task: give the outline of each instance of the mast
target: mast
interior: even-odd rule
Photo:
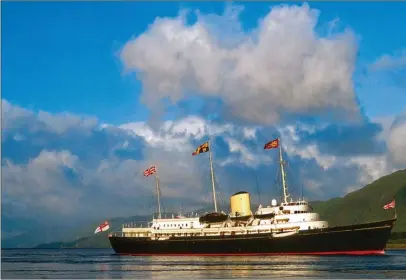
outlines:
[[[213,195],[214,207],[216,213],[217,211],[217,204],[215,188],[214,175],[212,159],[212,153],[210,145],[210,140],[208,141],[209,151],[209,155],[210,167],[211,173],[212,185]]]
[[[157,198],[158,212],[158,219],[161,219],[161,211],[160,198],[160,194],[159,179],[157,173],[157,172],[155,173],[156,185]]]
[[[284,162],[282,152],[282,146],[280,142],[279,145],[279,155],[280,161],[281,175],[282,179],[283,195],[283,199],[285,203],[287,203],[287,199],[289,195],[288,196],[287,190],[286,181],[285,177],[286,175],[284,171]]]

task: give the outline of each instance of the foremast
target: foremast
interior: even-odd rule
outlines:
[[[161,219],[161,211],[160,194],[161,194],[160,189],[159,183],[160,181],[158,177],[157,169],[156,165],[151,165],[150,167],[143,172],[144,177],[147,177],[151,175],[155,175],[156,187],[157,202],[158,214],[158,218]]]
[[[161,214],[161,210],[160,195],[161,191],[160,193],[160,187],[159,182],[160,182],[158,177],[158,173],[157,172],[155,173],[156,187],[157,200],[158,210],[158,219],[161,219],[162,218]]]

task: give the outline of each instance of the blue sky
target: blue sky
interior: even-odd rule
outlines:
[[[225,4],[220,2],[45,2],[2,2],[2,216],[14,223],[2,225],[2,234],[17,235],[23,232],[25,222],[59,225],[66,219],[93,222],[111,217],[150,213],[154,208],[154,183],[141,175],[150,164],[157,164],[161,174],[163,199],[168,210],[178,211],[181,204],[187,211],[212,204],[207,155],[191,156],[192,151],[211,136],[216,174],[224,202],[231,193],[242,190],[257,194],[255,176],[258,176],[263,203],[280,195],[280,188],[275,186],[277,176],[276,151],[263,151],[264,143],[281,136],[285,154],[289,161],[289,188],[294,197],[300,194],[302,184],[308,200],[327,199],[347,194],[387,174],[406,167],[406,40],[405,25],[406,3],[363,2],[285,3],[269,2]],[[15,232],[15,223],[20,223],[19,232]]]
[[[2,20],[3,86],[2,90],[3,98],[24,107],[52,112],[68,111],[73,113],[95,115],[104,121],[114,123],[146,119],[147,109],[138,102],[142,85],[130,76],[123,73],[123,66],[116,54],[124,44],[133,36],[137,36],[146,30],[156,17],[176,16],[180,8],[198,9],[203,13],[221,13],[225,4],[220,2],[208,3],[156,2],[152,3],[136,2],[67,2],[17,3],[5,2],[3,6]],[[360,3],[314,3],[310,2],[310,6],[321,11],[319,25],[339,17],[341,27],[349,27],[354,30],[360,40],[355,81],[361,80],[365,67],[384,54],[403,48],[406,44],[406,36],[401,27],[406,6],[403,2],[395,2],[388,4],[382,2]],[[381,86],[376,87],[372,82],[365,82],[357,88],[357,94],[369,116],[383,116],[401,112],[406,104],[406,95],[393,86],[388,90],[393,97],[388,100],[386,90]],[[245,9],[242,13],[241,19],[244,29],[250,29],[257,25],[257,21],[269,11],[269,7],[278,3],[244,3]],[[383,77],[383,82],[391,86],[391,77]],[[385,107],[380,106],[382,101],[387,102]]]

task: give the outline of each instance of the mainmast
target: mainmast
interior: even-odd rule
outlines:
[[[157,172],[155,173],[156,185],[157,200],[158,210],[158,219],[161,219],[161,212],[160,197],[160,193],[159,180]]]
[[[213,195],[214,207],[216,213],[217,211],[217,204],[215,188],[214,173],[213,168],[212,157],[212,153],[210,145],[210,140],[208,141],[209,151],[209,155],[210,167],[211,173],[212,185]]]
[[[265,144],[264,149],[275,149],[279,147],[279,160],[280,164],[282,181],[283,193],[283,199],[284,203],[287,203],[287,199],[289,196],[287,191],[286,180],[286,175],[284,170],[284,166],[285,162],[283,159],[282,147],[281,143],[280,138],[277,138]]]
[[[214,205],[214,209],[216,213],[217,211],[217,204],[215,188],[214,174],[213,167],[212,157],[212,153],[210,145],[210,138],[209,140],[198,147],[192,154],[192,156],[195,156],[201,153],[204,153],[209,152],[209,159],[211,175],[212,183],[213,197]]]
[[[282,179],[283,195],[283,199],[285,203],[287,203],[287,199],[289,196],[287,192],[286,179],[286,175],[284,171],[284,163],[282,151],[282,146],[280,142],[279,145],[279,155],[280,161],[281,175]]]

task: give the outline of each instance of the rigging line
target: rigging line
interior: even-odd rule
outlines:
[[[292,186],[292,188],[290,189],[298,191],[298,185],[300,184],[298,180],[296,180],[296,179],[293,175],[293,169],[292,169],[289,161],[287,161],[288,172],[290,173],[290,177],[289,175],[290,180],[293,180],[295,184],[291,184]]]
[[[220,185],[215,174],[214,175],[215,186],[217,189],[218,197],[220,202],[219,205],[220,210],[219,208],[220,212],[222,207],[221,208],[222,203],[224,206],[224,198],[222,192],[222,188],[221,190]]]
[[[223,206],[227,205],[226,200],[225,201],[224,197],[225,196],[222,188],[220,185],[219,180],[217,180],[216,174],[215,176],[214,175],[215,179],[215,180],[219,194],[220,198],[220,200]],[[219,170],[224,171],[220,168],[216,169]],[[220,165],[215,164],[218,168],[219,166]],[[220,173],[222,173],[221,171]]]
[[[280,198],[280,200],[282,200],[282,196],[279,192],[280,189],[278,187],[278,182],[280,182],[281,178],[280,179],[281,175],[281,171],[278,167],[278,171],[276,175],[275,182],[277,192],[279,193],[278,198]]]
[[[163,212],[164,214],[166,211],[166,209],[164,205],[164,200],[162,199],[161,184],[159,190],[160,200]]]
[[[222,207],[222,204],[224,207],[224,199],[223,195],[222,190],[220,187],[219,181],[217,179],[216,172],[213,170],[219,170],[217,163],[214,160],[213,153],[215,145],[215,141],[213,140],[212,139],[212,135],[209,135],[210,147],[210,148],[212,155],[213,176],[214,185],[216,194],[217,197],[219,210],[221,211]]]
[[[260,189],[258,176],[259,175],[255,174],[256,182],[257,189],[258,199],[258,205],[261,205],[261,202]]]
[[[222,212],[223,210],[224,212],[224,207],[226,207],[227,203],[226,205],[226,200],[224,198],[224,194],[221,188],[219,187],[220,192],[219,193],[220,197],[220,201],[222,209],[223,209]]]
[[[163,214],[166,211],[164,205],[164,200],[162,194],[162,186],[165,186],[165,180],[162,180],[160,177],[159,179],[159,190],[158,188],[160,199],[160,203],[162,208]]]

